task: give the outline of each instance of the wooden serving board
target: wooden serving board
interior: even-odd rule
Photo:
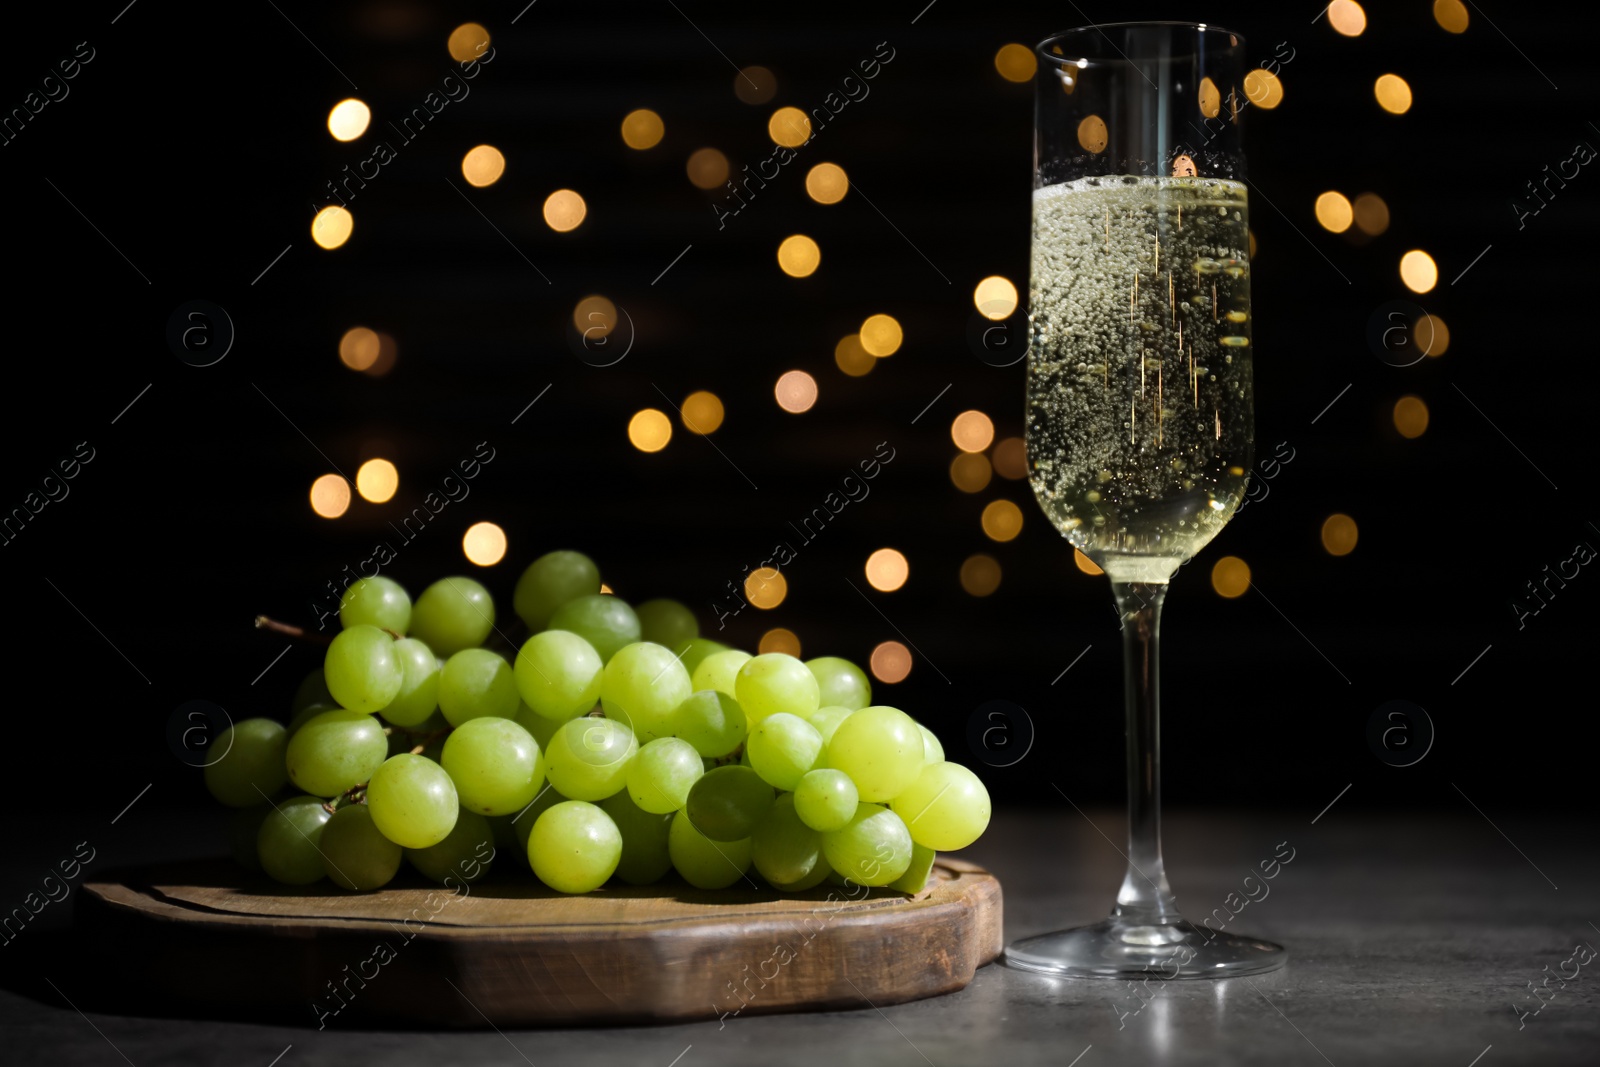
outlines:
[[[997,878],[972,864],[940,857],[921,894],[824,885],[803,894],[785,895],[744,884],[722,891],[700,891],[676,880],[645,887],[609,887],[585,896],[556,895],[534,880],[494,876],[462,893],[402,878],[376,893],[347,893],[328,886],[290,889],[248,875],[221,859],[126,870],[86,881],[78,912],[80,931],[97,943],[115,946],[124,969],[120,976],[158,999],[277,1014],[301,1012],[313,1025],[532,1026],[709,1019],[787,1010],[852,1008],[902,1002],[959,990],[1002,949],[1002,893]]]

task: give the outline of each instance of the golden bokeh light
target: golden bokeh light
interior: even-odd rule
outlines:
[[[1012,540],[1020,534],[1023,523],[1023,513],[1016,504],[1008,500],[1001,499],[990,502],[983,510],[981,520],[983,531],[991,540],[1004,543]]]
[[[1383,74],[1374,82],[1374,94],[1382,110],[1395,114],[1402,114],[1409,110],[1412,104],[1412,94],[1409,84],[1400,76],[1393,74]]]
[[[1413,336],[1417,344],[1422,347],[1424,356],[1435,357],[1442,356],[1448,350],[1450,339],[1449,329],[1442,318],[1431,314],[1425,314],[1413,324]]]
[[[1425,251],[1414,249],[1403,254],[1400,263],[1400,273],[1403,283],[1410,289],[1418,294],[1426,293],[1434,288],[1438,279],[1438,272],[1436,264],[1432,257]]]
[[[836,365],[844,373],[852,377],[860,377],[870,373],[878,360],[862,347],[859,334],[850,334],[840,340],[835,348],[834,356]]]
[[[621,122],[621,136],[628,147],[639,151],[647,150],[659,144],[664,135],[664,124],[658,113],[646,108],[640,108],[629,112]]]
[[[787,628],[778,627],[770,630],[763,634],[758,643],[758,654],[783,653],[797,658],[801,656],[801,644],[797,635]]]
[[[967,493],[979,493],[990,484],[992,473],[990,462],[982,452],[960,452],[950,464],[949,472],[952,483],[960,490]]]
[[[1327,191],[1318,196],[1315,203],[1315,212],[1318,223],[1331,232],[1341,233],[1349,229],[1354,219],[1354,212],[1350,201],[1343,195],[1335,191]]]
[[[586,203],[580,194],[570,189],[558,189],[546,198],[542,211],[544,220],[551,229],[560,233],[570,232],[583,222],[587,213]]]
[[[957,415],[951,424],[951,438],[958,448],[965,452],[981,452],[988,448],[994,437],[994,427],[991,419],[981,411],[967,410]]]
[[[684,401],[680,410],[681,419],[686,429],[700,435],[708,435],[715,432],[723,423],[725,415],[725,408],[719,397],[712,392],[701,390],[690,394]]]
[[[870,655],[869,664],[872,674],[878,681],[888,684],[893,684],[903,681],[910,673],[912,666],[912,659],[910,651],[904,644],[893,640],[883,642],[876,646]]]
[[[979,313],[988,319],[996,321],[1006,319],[1015,312],[1019,301],[1017,289],[1014,284],[1003,276],[989,276],[980,281],[974,290],[973,298],[974,304]]]
[[[1077,130],[1077,140],[1084,149],[1092,153],[1102,152],[1108,144],[1108,130],[1105,122],[1099,115],[1091,114],[1080,121]]]
[[[1428,407],[1422,399],[1413,395],[1406,395],[1397,400],[1393,408],[1392,417],[1395,428],[1406,439],[1416,439],[1425,433],[1429,425],[1430,415]]]
[[[1325,520],[1321,528],[1321,540],[1324,548],[1329,554],[1337,557],[1348,555],[1355,549],[1358,539],[1358,529],[1355,520],[1346,514],[1335,513]]]
[[[1390,213],[1387,204],[1379,195],[1370,192],[1359,195],[1354,202],[1353,209],[1354,223],[1361,232],[1369,236],[1377,236],[1386,231],[1390,223]]]
[[[788,276],[800,278],[808,277],[818,269],[821,257],[820,248],[812,238],[802,234],[795,234],[784,239],[778,248],[777,258],[780,267]]]
[[[809,374],[800,370],[791,370],[780,376],[774,388],[774,395],[779,406],[784,410],[791,413],[803,413],[813,408],[818,396],[818,388],[815,379]]]
[[[1248,258],[1252,260],[1256,257],[1257,241],[1256,236],[1253,231],[1247,229],[1248,239]]]
[[[350,237],[353,229],[353,216],[346,208],[336,205],[330,205],[317,212],[310,227],[314,242],[320,247],[330,250],[336,249],[343,245]]]
[[[463,176],[470,185],[480,188],[492,185],[502,177],[505,169],[505,159],[502,153],[492,145],[483,144],[470,149],[462,159],[461,168]]]
[[[1037,61],[1032,49],[1020,43],[1009,43],[1002,46],[994,55],[994,67],[1005,80],[1016,83],[1024,83],[1030,81],[1036,73]]]
[[[382,458],[374,458],[366,461],[359,468],[356,477],[356,487],[362,498],[373,503],[385,503],[394,496],[398,488],[399,478],[396,466],[389,460]]]
[[[776,78],[770,70],[762,66],[754,65],[743,68],[736,76],[734,84],[735,93],[738,99],[745,103],[754,105],[769,102],[776,93],[777,87]]]
[[[787,582],[779,570],[771,567],[762,567],[750,572],[746,577],[744,584],[745,597],[751,605],[764,610],[768,610],[778,607],[787,596]]]
[[[480,58],[487,49],[491,40],[489,32],[480,24],[469,22],[456,27],[451,33],[447,41],[447,49],[453,59],[461,63],[466,63]]]
[[[371,113],[367,104],[356,98],[348,98],[339,102],[331,109],[327,119],[327,126],[332,136],[338,141],[347,142],[360,137],[367,129],[370,123]]]
[[[772,140],[780,146],[794,148],[805,144],[811,138],[811,124],[805,112],[795,107],[788,106],[777,109],[768,120],[768,133]]]
[[[1198,93],[1198,102],[1202,115],[1207,118],[1215,118],[1220,114],[1221,106],[1221,96],[1220,91],[1214,81],[1208,77],[1202,77]]]
[[[880,313],[870,316],[863,322],[859,335],[861,346],[872,356],[880,358],[890,356],[900,348],[903,340],[903,331],[897,320],[889,315]]]
[[[392,336],[380,331],[377,335],[377,342],[378,346],[376,359],[364,372],[370,377],[381,377],[387,374],[395,365],[397,358],[397,344]]]
[[[370,368],[378,360],[380,346],[379,335],[369,328],[359,326],[349,329],[341,338],[338,349],[340,361],[353,370],[364,371]]]
[[[968,557],[962,564],[959,574],[960,583],[964,591],[975,597],[986,597],[994,593],[1000,585],[1002,574],[1001,566],[994,558],[986,554],[979,553]]]
[[[842,167],[830,162],[822,162],[811,168],[806,175],[805,186],[807,194],[818,203],[827,205],[836,204],[844,198],[849,188],[848,176]]]
[[[1251,572],[1247,563],[1237,556],[1224,556],[1214,564],[1211,574],[1211,583],[1214,590],[1218,595],[1230,599],[1240,597],[1250,588]]]
[[[597,294],[584,297],[575,306],[573,314],[573,323],[578,332],[588,339],[597,339],[606,337],[615,327],[617,322],[617,313],[615,305],[606,297]]]
[[[715,148],[706,147],[697,150],[689,156],[686,166],[686,172],[692,184],[699,188],[707,190],[719,187],[727,181],[730,170],[728,161],[725,155]]]
[[[1074,562],[1077,568],[1085,574],[1092,576],[1104,575],[1104,571],[1079,549],[1074,546]]]
[[[1461,0],[1434,0],[1432,7],[1433,16],[1438,25],[1449,33],[1458,34],[1465,32],[1469,24],[1469,14]]]
[[[506,555],[507,539],[504,530],[493,522],[483,521],[471,525],[463,535],[462,546],[466,558],[475,565],[486,567],[499,563]]]
[[[328,519],[335,519],[343,515],[350,506],[352,493],[349,483],[341,475],[329,473],[319,476],[312,484],[309,494],[311,506],[315,514]]]
[[[1273,110],[1283,102],[1284,91],[1281,79],[1275,74],[1265,68],[1257,67],[1249,71],[1244,78],[1243,84],[1246,96],[1250,103],[1266,110]]]
[[[1011,437],[999,441],[993,448],[993,463],[995,471],[1002,477],[1012,480],[1023,479],[1027,474],[1026,441],[1020,437]]]
[[[1365,13],[1361,6],[1353,0],[1332,0],[1326,10],[1330,25],[1338,33],[1347,37],[1357,37],[1366,29],[1367,21]]]
[[[909,564],[905,556],[897,550],[890,548],[883,548],[873,552],[868,558],[865,565],[866,580],[875,589],[885,592],[893,592],[903,587],[909,576]]]
[[[658,452],[667,446],[672,434],[672,425],[670,419],[658,409],[648,408],[635,413],[629,421],[627,431],[630,442],[639,450],[648,453]]]

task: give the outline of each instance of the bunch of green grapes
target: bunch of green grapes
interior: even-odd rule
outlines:
[[[936,735],[897,708],[872,704],[871,683],[859,666],[835,656],[803,661],[780,652],[754,655],[703,637],[689,608],[664,598],[634,606],[602,590],[598,568],[582,553],[557,550],[530,564],[515,587],[513,610],[531,634],[511,658],[484,644],[498,634],[493,597],[472,578],[446,577],[415,598],[385,576],[356,581],[341,598],[341,630],[294,697],[287,727],[265,717],[240,721],[217,740],[222,756],[204,770],[207,787],[236,812],[229,836],[239,862],[286,885],[309,885],[326,877],[348,890],[374,890],[395,878],[404,859],[426,878],[457,887],[480,879],[503,848],[554,891],[587,894],[608,881],[648,885],[673,871],[695,888],[718,890],[758,876],[777,890],[799,892],[826,880],[916,893],[924,888],[937,851],[964,848],[978,838],[991,818],[987,790],[972,771],[946,760]]]

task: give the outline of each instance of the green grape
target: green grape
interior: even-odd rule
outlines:
[[[552,614],[548,628],[575,633],[589,642],[605,663],[619,650],[640,640],[640,625],[637,615],[626,602],[612,595],[598,593],[578,597],[565,603]]]
[[[458,726],[478,717],[489,716],[508,719],[515,715],[518,704],[518,691],[511,665],[500,654],[481,648],[469,648],[455,653],[447,659],[440,673],[438,685],[438,702],[440,710],[451,725]]]
[[[704,659],[713,653],[730,650],[730,646],[718,641],[703,637],[698,637],[689,641],[683,648],[681,659],[686,669],[693,673]]]
[[[495,620],[495,608],[490,594],[479,582],[465,577],[450,577],[438,581],[427,587],[417,599],[412,609],[410,635],[421,640],[439,656],[448,658],[460,650],[481,646],[492,630]]]
[[[399,583],[381,575],[370,578],[362,578],[351,584],[341,597],[339,615],[343,628],[359,625],[371,625],[404,636],[410,623],[412,608],[410,597]]]
[[[571,799],[561,794],[547,783],[532,802],[515,815],[508,817],[509,830],[516,846],[515,851],[525,862],[527,858],[527,841],[533,826],[540,815],[554,805]]]
[[[615,872],[616,879],[631,885],[647,885],[660,880],[672,867],[668,843],[672,815],[647,812],[634,803],[626,790],[600,801],[599,805],[616,823],[622,838],[622,853]]]
[[[678,706],[671,718],[676,736],[687,741],[704,757],[718,758],[733,752],[747,736],[747,720],[732,695],[713,689],[704,689],[691,695]]]
[[[733,841],[713,841],[696,828],[685,809],[673,816],[668,837],[669,855],[672,866],[690,885],[700,889],[715,890],[727,888],[744,877],[751,861],[751,842],[749,838]]]
[[[414,727],[428,719],[437,708],[441,669],[438,659],[425,643],[413,637],[394,642],[393,646],[401,662],[403,678],[400,692],[381,711],[383,718],[394,725]]]
[[[320,702],[311,704],[295,713],[287,727],[287,733],[290,738],[308,721],[328,711],[341,710],[339,705],[330,699],[326,702]]]
[[[751,768],[735,765],[716,768],[702,775],[692,787],[683,810],[702,833],[717,841],[733,841],[748,838],[755,827],[771,808],[774,796],[773,788]]]
[[[924,765],[925,743],[916,723],[902,711],[888,706],[872,706],[855,712],[838,725],[826,748],[825,765],[848,773],[856,785],[862,800],[869,803],[888,802],[917,779]]]
[[[698,637],[699,629],[693,612],[686,606],[678,601],[667,599],[654,599],[638,605],[635,609],[641,628],[641,640],[664,646],[677,655],[684,653],[689,643]]]
[[[321,833],[330,816],[319,797],[299,796],[278,804],[264,817],[257,837],[257,857],[262,870],[275,881],[288,885],[309,885],[324,878],[323,859],[318,850]]]
[[[565,630],[547,630],[529,637],[516,657],[514,675],[517,688],[524,703],[536,713],[559,723],[591,710],[599,699],[604,665],[598,652],[583,637]]]
[[[731,697],[736,697],[736,681],[739,670],[753,658],[749,653],[735,648],[707,654],[694,669],[691,678],[692,687],[696,691],[711,689],[722,692]]]
[[[249,871],[258,872],[262,870],[257,848],[260,828],[265,819],[274,809],[270,803],[262,802],[253,806],[234,809],[230,814],[227,830],[227,839],[232,856],[239,865]]]
[[[865,672],[849,660],[839,657],[826,656],[810,659],[805,664],[817,681],[820,692],[820,702],[822,706],[839,705],[855,710],[871,705],[871,684]]]
[[[906,823],[914,841],[929,848],[946,851],[961,849],[973,843],[987,827],[991,814],[991,800],[980,779],[969,769],[958,764],[941,761],[924,767],[914,782],[893,798],[889,805]]]
[[[477,881],[488,873],[492,862],[497,855],[490,821],[470,810],[461,809],[455,824],[443,840],[427,848],[405,850],[405,856],[424,877],[452,888]]]
[[[375,823],[384,836],[405,848],[423,849],[443,841],[457,821],[459,802],[457,791],[450,777],[439,764],[421,755],[405,753],[388,758],[372,775],[367,790],[366,801]]]
[[[617,869],[623,850],[623,839],[617,825],[605,811],[592,803],[571,799],[554,805],[538,817],[529,836],[528,851],[530,863],[537,877],[549,887],[563,893],[574,894],[588,893],[600,887]]]
[[[369,779],[387,757],[388,741],[381,723],[369,714],[341,708],[315,717],[303,725],[289,740],[284,758],[289,779],[303,792],[324,797],[336,796]]]
[[[291,719],[296,716],[305,708],[311,705],[320,703],[332,705],[336,703],[327,687],[323,670],[320,666],[306,674],[298,686],[291,705]]]
[[[843,771],[823,768],[810,771],[802,777],[792,794],[796,815],[809,827],[820,832],[830,832],[844,828],[856,812],[859,802],[858,792],[854,783]]]
[[[752,725],[771,714],[785,712],[805,718],[819,709],[819,689],[816,679],[801,661],[785,653],[766,653],[754,657],[739,668],[734,695]]]
[[[795,892],[811,888],[825,879],[830,869],[823,855],[820,834],[805,824],[796,814],[794,801],[789,795],[778,798],[765,818],[758,824],[751,837],[751,859],[758,872],[774,887],[786,891]]]
[[[875,803],[861,803],[845,828],[822,834],[823,850],[829,866],[849,881],[864,886],[885,886],[902,877],[910,866],[913,849],[912,839],[903,821],[891,810]]]
[[[649,642],[637,642],[619,649],[606,664],[602,677],[600,697],[606,716],[627,724],[642,743],[672,734],[672,712],[693,693],[687,671],[667,647]]]
[[[330,643],[324,661],[325,680],[332,696],[341,707],[364,713],[379,711],[400,693],[404,679],[403,668],[392,637],[372,625],[359,625],[342,630]]]
[[[764,780],[782,790],[793,791],[806,773],[817,767],[823,748],[822,736],[810,723],[796,715],[777,712],[758,722],[750,731],[746,747],[750,765]]]
[[[547,553],[531,563],[518,580],[513,597],[514,610],[532,632],[544,629],[555,611],[568,602],[582,596],[598,594],[601,584],[598,569],[590,558],[576,551],[559,550]]]
[[[854,713],[850,708],[835,705],[820,708],[808,717],[808,721],[816,728],[826,744],[830,741],[839,724]]]
[[[942,744],[933,732],[919,723],[918,728],[923,737],[925,750],[924,761],[925,765],[943,762],[945,755]]]
[[[401,848],[378,831],[366,806],[358,804],[340,807],[323,827],[319,843],[325,874],[338,885],[351,890],[374,890],[390,882],[398,871],[402,855]]]
[[[936,851],[913,841],[912,859],[904,875],[889,884],[889,888],[911,894],[921,893],[926,887],[931,870],[936,858]]]
[[[552,738],[563,722],[548,718],[538,714],[526,704],[521,703],[514,720],[531,734],[539,745],[542,752],[547,752]]]
[[[211,794],[221,803],[230,807],[252,807],[271,799],[288,781],[284,763],[288,734],[281,724],[267,718],[250,718],[234,724],[220,732],[210,751],[222,754],[203,769],[204,781]]]
[[[670,814],[684,807],[691,789],[704,773],[702,759],[692,745],[678,738],[661,737],[644,744],[631,762],[627,774],[627,792],[635,803],[646,812],[658,815]]]
[[[558,729],[546,750],[546,770],[550,783],[563,794],[576,800],[599,801],[625,788],[629,764],[638,750],[637,739],[625,725],[610,719],[584,717],[568,721]]]
[[[545,774],[543,756],[536,742],[526,729],[509,719],[487,716],[472,719],[454,730],[443,745],[441,765],[455,783],[462,808],[487,815],[516,813],[531,802],[543,786]]]

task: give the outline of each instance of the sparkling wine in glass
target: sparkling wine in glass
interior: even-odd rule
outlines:
[[[1008,965],[1053,974],[1087,977],[1227,977],[1271,971],[1286,962],[1285,949],[1205,921],[1196,926],[1179,915],[1164,869],[1160,837],[1158,642],[1160,613],[1169,578],[1219,532],[1242,502],[1253,450],[1249,236],[1240,123],[1247,105],[1243,38],[1225,29],[1181,23],[1126,23],[1074,29],[1042,41],[1038,52],[1026,437],[1032,487],[1044,512],[1066,538],[1107,573],[1123,623],[1129,798],[1128,868],[1111,917],[1096,924],[1018,940],[1005,951]]]

